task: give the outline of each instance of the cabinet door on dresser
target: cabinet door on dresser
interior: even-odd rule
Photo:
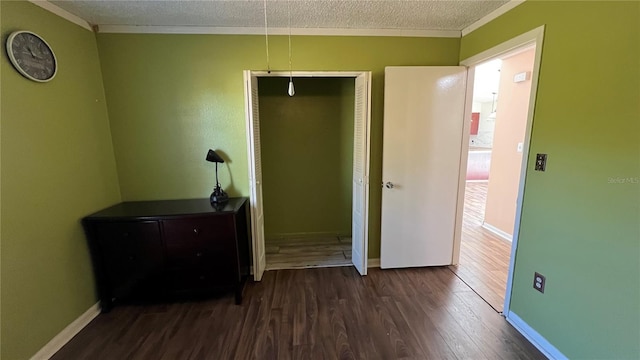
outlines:
[[[233,286],[238,281],[237,253],[235,237],[235,228],[232,216],[207,216],[187,218],[163,220],[163,228],[166,251],[166,273],[169,290],[174,292],[193,291],[205,291],[217,287]]]
[[[155,221],[125,222],[106,222],[94,224],[96,237],[100,251],[100,255],[103,266],[103,274],[110,297],[115,298],[125,297],[147,280],[151,280],[159,275],[163,262],[163,249],[161,241],[159,223]]]

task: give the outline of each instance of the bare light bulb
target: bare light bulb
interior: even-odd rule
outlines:
[[[289,81],[288,88],[288,94],[291,98],[292,97],[295,95],[295,91],[294,86],[292,79]]]

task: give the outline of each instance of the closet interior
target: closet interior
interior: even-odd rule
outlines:
[[[287,95],[289,77],[258,77],[258,83],[263,196],[266,261],[266,270],[281,269],[338,266],[351,266],[351,242],[352,216],[355,78],[339,77],[305,77],[293,78],[295,86],[295,96]]]

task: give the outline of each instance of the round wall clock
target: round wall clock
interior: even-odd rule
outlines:
[[[7,40],[6,45],[7,52],[12,64],[22,75],[31,80],[39,82],[47,82],[54,78],[57,71],[57,62],[54,54],[51,48],[46,41],[36,34],[29,31],[17,31],[10,34]]]

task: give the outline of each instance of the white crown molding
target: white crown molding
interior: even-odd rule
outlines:
[[[29,2],[42,8],[65,19],[90,31],[93,31],[92,26],[88,22],[81,18],[45,0],[28,0]]]
[[[35,360],[49,359],[65,345],[87,325],[100,314],[100,305],[97,303],[92,306],[84,313],[66,327],[34,355],[30,359]]]
[[[119,25],[99,25],[96,32],[103,33],[127,33],[150,34],[208,34],[231,35],[264,35],[266,30],[262,27],[220,27],[198,26],[141,26]],[[429,30],[376,29],[351,29],[329,28],[291,28],[291,35],[328,36],[378,36],[401,37],[430,37],[461,38],[461,31]],[[268,28],[268,35],[289,35],[289,29],[287,28]]]
[[[510,0],[509,2],[503,5],[480,19],[462,30],[460,35],[465,36],[493,20],[525,2],[525,0]]]
[[[524,33],[486,50],[460,61],[459,64],[463,66],[469,66],[476,65],[488,60],[493,59],[499,56],[503,56],[512,55],[525,47],[529,45],[536,44],[536,48],[541,48],[544,35],[545,26],[543,25]],[[535,51],[538,53],[539,49]]]

